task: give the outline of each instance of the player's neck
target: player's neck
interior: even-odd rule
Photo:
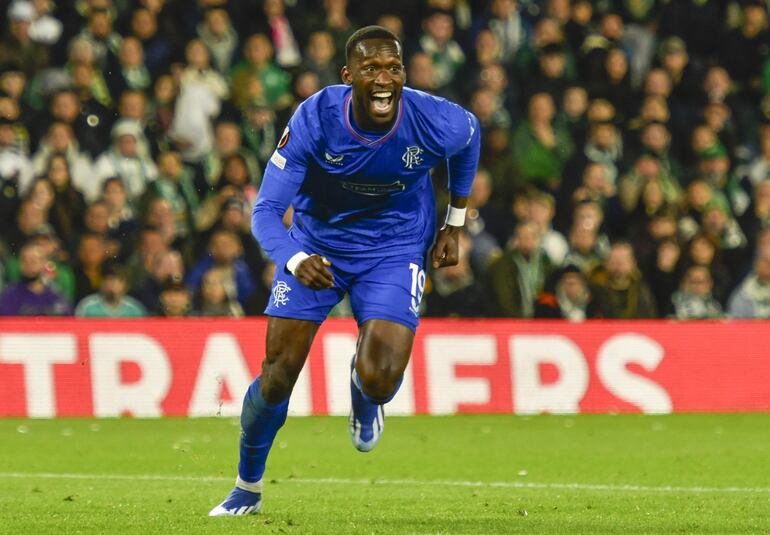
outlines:
[[[391,121],[383,125],[372,122],[364,110],[359,109],[356,105],[354,101],[351,101],[350,110],[350,120],[351,126],[361,133],[375,136],[384,134],[391,130],[398,118],[398,113],[396,113]]]

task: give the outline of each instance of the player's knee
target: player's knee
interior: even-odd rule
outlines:
[[[301,366],[297,366],[285,359],[267,359],[263,365],[262,373],[260,381],[261,391],[262,395],[267,402],[272,404],[281,402],[289,397],[298,376],[301,370]]]
[[[402,374],[401,370],[387,366],[378,368],[362,366],[363,368],[358,374],[361,387],[364,393],[371,398],[384,400],[390,398],[394,393],[400,382]]]

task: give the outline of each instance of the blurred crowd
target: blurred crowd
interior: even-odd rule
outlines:
[[[303,100],[325,86],[338,83],[346,39],[360,26],[379,23],[403,37],[408,86],[454,100],[474,112],[483,126],[481,164],[472,190],[459,265],[429,273],[422,304],[424,316],[547,318],[770,318],[770,32],[767,3],[759,0],[394,0],[385,3],[339,0],[0,0],[0,315],[70,315],[99,317],[259,315],[270,297],[274,267],[250,235],[250,214],[264,168],[290,115]],[[446,168],[432,173],[439,207],[447,206]],[[343,317],[351,312],[344,301],[332,312]]]

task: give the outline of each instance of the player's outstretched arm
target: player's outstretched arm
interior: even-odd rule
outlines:
[[[456,265],[459,260],[459,235],[464,224],[465,214],[465,208],[467,204],[467,197],[452,196],[446,222],[442,228],[438,232],[435,244],[431,252],[431,261],[434,268],[437,269],[443,267]]]

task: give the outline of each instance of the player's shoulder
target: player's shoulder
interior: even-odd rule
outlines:
[[[301,131],[306,141],[322,137],[330,124],[336,124],[336,119],[341,116],[345,101],[350,93],[350,87],[343,85],[332,85],[324,88],[309,97],[298,106],[289,123],[289,127],[294,131]]]
[[[349,86],[339,84],[325,87],[312,95],[300,104],[295,112],[295,115],[311,121],[323,121],[330,113],[338,115],[344,106],[344,103],[351,90]]]
[[[410,107],[412,112],[432,117],[436,119],[463,109],[460,105],[444,98],[419,90],[407,87],[403,87],[402,97]]]
[[[458,104],[444,98],[421,91],[405,87],[402,97],[406,104],[409,113],[413,119],[413,123],[418,125],[425,135],[440,142],[449,155],[466,145],[475,132],[476,122],[473,114]]]

